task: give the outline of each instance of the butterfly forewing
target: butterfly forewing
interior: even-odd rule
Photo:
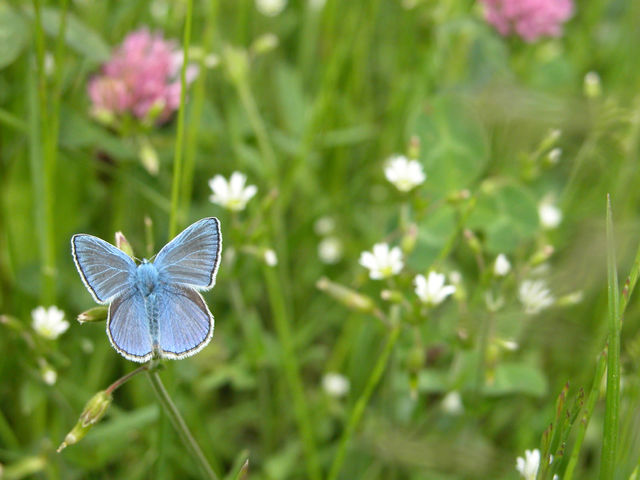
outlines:
[[[163,356],[174,359],[188,356],[196,353],[206,346],[213,334],[214,319],[201,295],[192,288],[178,285],[167,286],[159,299],[157,307],[158,341]]]
[[[133,260],[122,251],[105,241],[93,236],[84,234],[77,234],[72,237],[72,252],[76,266],[85,284],[92,294],[95,300],[100,303],[107,303],[114,297],[130,289],[135,274],[136,266]]]
[[[127,359],[138,362],[144,362],[150,359],[152,355],[152,343],[150,331],[150,324],[147,314],[144,297],[138,290],[134,289],[113,299],[109,307],[109,315],[107,323],[107,332],[110,340],[115,349]]]
[[[211,288],[215,282],[215,277],[219,261],[222,242],[218,220],[212,216],[201,220],[191,225],[176,237],[159,252],[154,263],[167,283],[172,284],[176,283],[190,286],[199,290]]]

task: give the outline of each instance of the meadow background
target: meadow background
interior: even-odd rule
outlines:
[[[621,286],[631,269],[638,244],[640,87],[640,2],[580,0],[560,37],[527,42],[515,35],[503,37],[485,21],[482,5],[475,1],[365,0],[290,1],[282,11],[266,16],[252,0],[6,1],[0,6],[0,479],[147,479],[203,478],[141,374],[118,389],[104,418],[77,444],[55,453],[90,397],[136,367],[112,350],[101,322],[79,325],[75,316],[94,306],[74,267],[68,239],[75,233],[89,233],[110,241],[122,230],[139,258],[158,251],[172,235],[200,217],[220,218],[224,246],[216,287],[204,295],[217,321],[213,342],[193,358],[168,363],[159,374],[219,478],[234,478],[248,457],[250,479],[517,479],[516,458],[534,447],[555,455],[553,464],[537,478],[565,477],[574,454],[574,478],[635,478],[640,457],[640,318],[636,301],[619,300],[627,312],[618,337],[612,268],[607,273],[607,252],[615,252]],[[184,108],[161,123],[125,121],[116,127],[93,113],[86,85],[129,32],[146,27],[184,46],[186,24],[190,59],[200,70],[186,92]],[[259,192],[236,213],[210,201],[209,178],[241,171]],[[403,247],[403,271],[384,280],[371,280],[359,257],[379,241]],[[428,178],[409,192],[401,192],[385,179],[384,166],[394,153],[418,159]],[[424,306],[414,292],[414,275],[442,271],[457,291],[439,305]],[[71,327],[56,339],[44,339],[32,327],[32,311],[41,305],[62,308]],[[524,281],[533,278],[545,281],[554,304],[528,314],[517,292]],[[563,212],[560,225],[545,229],[537,208],[551,202]],[[604,380],[604,363],[614,357],[621,379],[620,393]],[[606,194],[611,193],[615,242],[606,242]],[[503,253],[512,267],[504,277],[494,272],[495,258]],[[598,361],[608,338],[621,352]],[[333,371],[349,382],[333,389],[325,380]]]

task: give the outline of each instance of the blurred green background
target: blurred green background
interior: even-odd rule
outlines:
[[[358,311],[315,287],[322,276],[369,297],[386,316],[398,310],[403,328],[349,443],[339,479],[516,479],[515,458],[540,445],[543,432],[555,418],[556,398],[568,380],[572,400],[582,388],[589,393],[607,333],[605,195],[611,193],[621,283],[630,269],[638,242],[640,106],[639,2],[582,0],[559,38],[526,43],[516,37],[503,38],[485,22],[480,4],[473,1],[328,0],[324,6],[291,0],[277,16],[262,15],[251,0],[194,0],[190,46],[220,59],[217,68],[204,66],[188,92],[185,113],[184,164],[177,221],[180,229],[202,216],[220,217],[224,244],[216,288],[204,295],[217,321],[213,342],[196,356],[169,364],[160,375],[219,477],[232,477],[249,457],[249,479],[312,478],[314,454],[323,479],[329,472],[342,435],[389,336],[389,327],[370,312]],[[79,325],[74,317],[94,305],[73,265],[68,239],[76,232],[90,233],[112,242],[115,231],[123,231],[139,257],[146,256],[145,217],[151,219],[154,253],[168,241],[177,118],[127,137],[91,117],[86,83],[128,32],[145,26],[181,44],[188,7],[187,1],[7,1],[0,3],[0,316],[0,458],[5,478],[97,479],[200,478],[198,470],[156,402],[147,379],[139,375],[117,390],[107,416],[79,443],[58,454],[54,450],[75,423],[87,399],[135,367],[111,349],[102,323]],[[629,478],[640,457],[640,341],[638,308],[632,299],[625,316],[621,348],[622,390],[616,478]],[[245,211],[233,214],[209,202],[208,178],[239,170],[259,189]],[[454,298],[424,315],[411,286],[413,275],[432,269],[463,276]],[[359,254],[381,240],[405,246],[406,271],[390,281],[372,281],[358,262]],[[413,137],[427,181],[405,196],[385,180],[383,168],[389,155],[407,152]],[[516,287],[542,260],[549,257],[543,274],[557,302],[537,316],[524,315]],[[575,478],[598,477],[605,401],[599,395],[580,455]],[[72,326],[56,340],[39,339],[31,327],[31,312],[38,306],[58,305]],[[558,229],[544,231],[539,224],[537,205],[551,194],[564,217]],[[321,387],[326,372],[341,372],[351,382],[348,395],[336,398]],[[328,234],[342,245],[342,257],[330,265],[318,257],[318,245]],[[508,255],[514,271],[502,281],[491,277],[492,262],[500,252]],[[150,174],[140,161],[140,142],[147,142],[158,156],[158,174]],[[44,56],[58,60],[48,72],[39,69],[37,8],[40,12]],[[602,92],[590,97],[583,92],[586,73],[598,73]],[[450,391],[460,392],[463,411],[447,411],[441,402]],[[261,254],[268,248],[277,251],[278,267],[266,266]],[[494,312],[485,302],[487,291],[505,302]],[[42,380],[45,366],[58,372],[54,386]],[[387,288],[404,299],[396,305],[380,297]],[[552,146],[563,149],[557,166],[547,160]],[[517,341],[515,352],[499,346],[502,339]],[[582,301],[574,302],[564,296],[581,291]],[[568,457],[578,427],[568,436]],[[329,218],[330,234],[317,221]],[[559,138],[549,141],[552,129],[561,130]]]

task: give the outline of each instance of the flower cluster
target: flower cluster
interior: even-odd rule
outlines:
[[[112,55],[111,59],[102,66],[101,73],[93,77],[88,84],[88,92],[93,105],[92,110],[97,118],[108,118],[113,116],[129,114],[139,119],[149,119],[164,123],[180,106],[181,85],[179,76],[183,61],[182,53],[174,42],[164,39],[160,33],[151,33],[147,28],[130,33]],[[186,80],[188,84],[192,82],[198,73],[197,66],[188,66],[186,74]]]
[[[480,0],[485,8],[485,16],[488,22],[495,27],[498,32],[505,36],[514,33],[518,35],[528,42],[532,42],[543,36],[558,37],[562,32],[562,26],[571,16],[573,12],[573,0]]]

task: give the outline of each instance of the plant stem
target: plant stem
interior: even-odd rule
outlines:
[[[213,480],[219,480],[216,474],[213,470],[201,449],[189,430],[184,420],[171,399],[162,382],[157,372],[153,371],[148,371],[147,373],[155,394],[174,427],[178,433],[183,443],[187,449],[197,461],[206,478]]]
[[[55,200],[55,170],[57,147],[57,122],[50,122],[53,117],[49,115],[48,96],[44,67],[45,57],[45,41],[42,23],[40,0],[33,0],[35,20],[35,32],[37,89],[39,102],[38,110],[39,118],[39,134],[42,147],[39,151],[42,161],[41,174],[43,178],[42,183],[43,194],[42,217],[42,231],[44,243],[41,247],[42,261],[42,303],[49,304],[55,302],[55,292],[56,288],[55,277],[56,270],[55,255],[56,248],[54,224]],[[63,5],[63,12],[58,37],[58,46],[60,43],[60,37],[64,35],[66,20],[66,5]],[[57,53],[62,51],[59,46]]]
[[[115,390],[121,386],[133,377],[138,374],[149,369],[149,365],[145,364],[130,372],[112,383],[105,391],[111,395]]]
[[[319,480],[321,475],[309,412],[306,404],[302,379],[300,373],[291,332],[290,322],[287,316],[283,295],[279,285],[279,281],[274,267],[265,266],[263,270],[266,281],[268,293],[273,313],[273,318],[278,338],[283,350],[283,356],[282,361],[286,380],[291,391],[298,428],[302,437],[307,463],[307,472],[310,479]]]
[[[613,232],[613,222],[610,196],[608,194],[607,199],[606,231],[607,235],[608,296],[608,343],[606,405],[600,475],[600,480],[608,480],[613,479],[615,471],[618,435],[620,396],[620,303]]]
[[[200,122],[202,115],[203,107],[205,103],[206,72],[206,68],[202,68],[195,83],[192,87],[192,97],[191,109],[189,119],[189,127],[186,140],[184,166],[181,180],[182,188],[180,195],[182,199],[180,210],[182,215],[188,215],[191,198],[198,140],[198,136],[200,132]],[[214,37],[214,32],[217,22],[218,2],[212,1],[210,3],[204,36],[202,43],[203,47],[206,51],[213,51]]]
[[[181,67],[181,81],[180,104],[178,114],[178,120],[176,142],[174,154],[174,163],[171,198],[171,207],[169,223],[169,239],[173,238],[177,232],[178,224],[179,202],[180,197],[179,194],[181,179],[182,167],[183,147],[185,131],[185,118],[186,86],[186,71],[189,59],[189,46],[190,42],[193,7],[193,0],[187,0],[187,6],[183,42],[183,63]]]
[[[388,337],[387,342],[372,371],[365,387],[362,393],[358,399],[350,415],[347,426],[342,435],[339,446],[328,476],[328,480],[336,480],[344,461],[347,447],[362,417],[366,407],[372,394],[379,382],[385,370],[392,351],[399,336],[401,326],[397,319],[394,319],[392,313],[392,327]]]

